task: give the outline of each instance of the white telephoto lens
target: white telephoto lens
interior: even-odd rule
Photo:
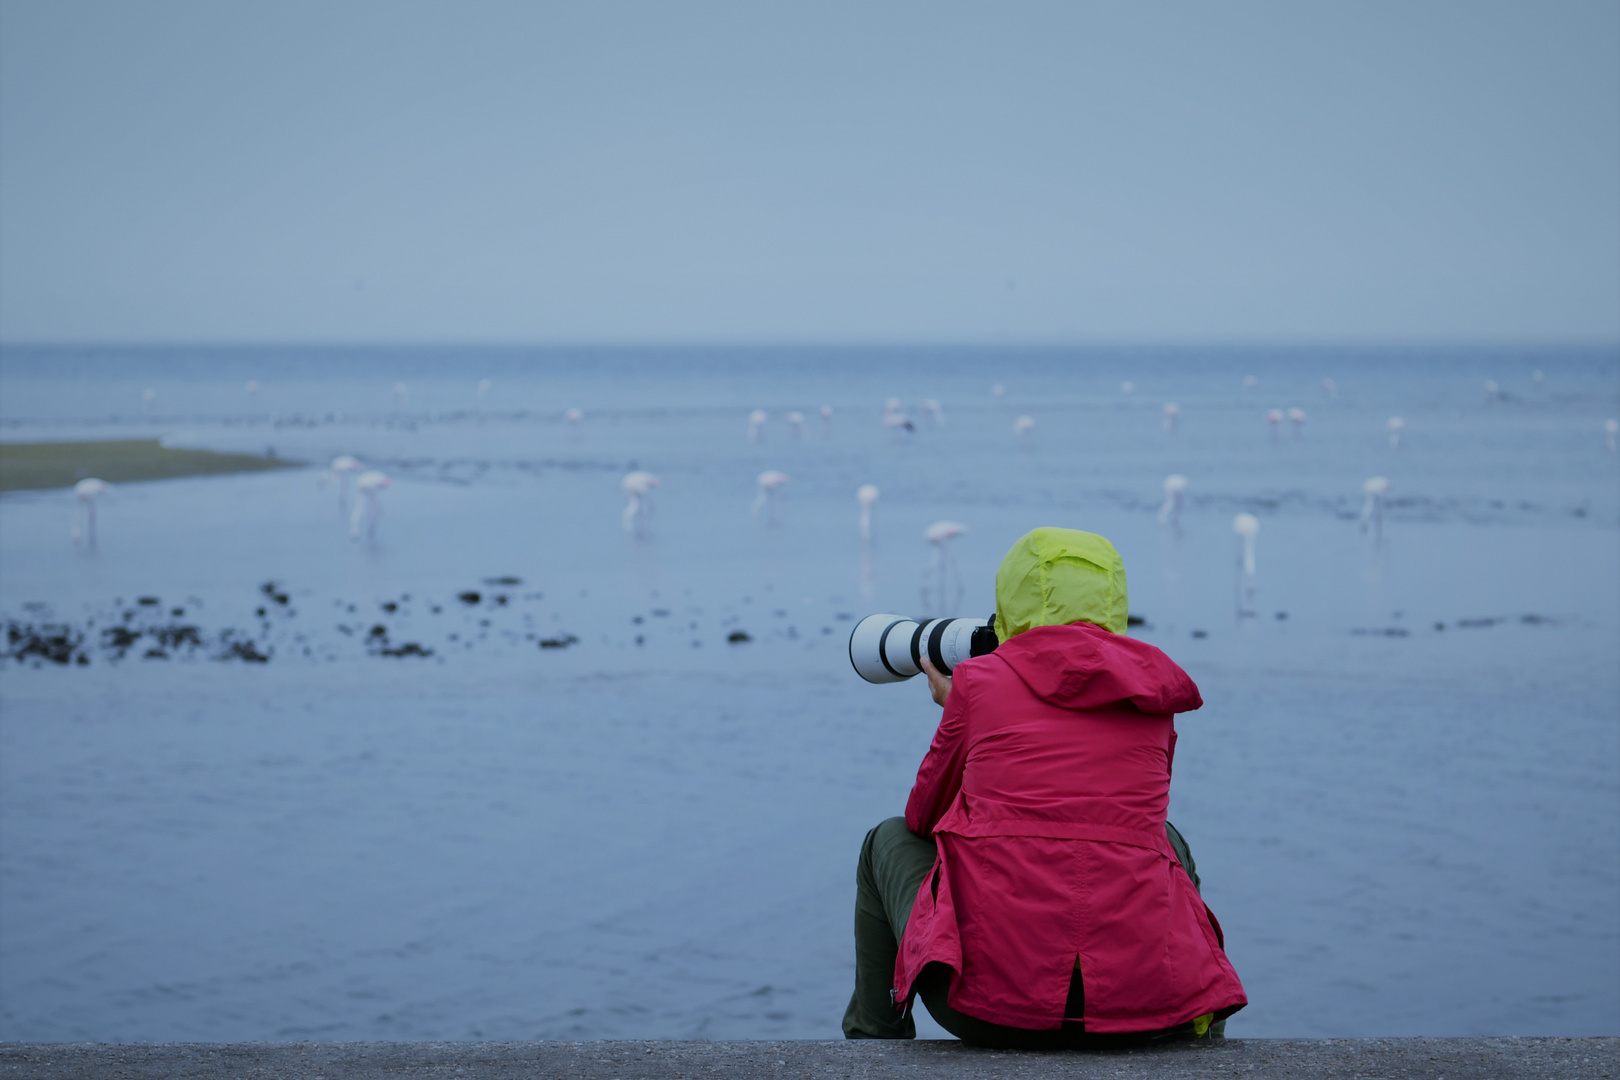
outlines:
[[[911,647],[918,625],[913,619],[893,614],[875,614],[862,619],[853,629],[849,642],[849,656],[855,671],[865,680],[872,683],[886,683],[903,681],[919,674],[919,669],[912,656]]]
[[[928,642],[928,655],[942,674],[950,675],[957,665],[971,656],[972,637],[975,630],[985,625],[988,620],[982,619],[957,618],[949,620],[941,620],[946,624],[941,628],[930,627],[926,635]]]

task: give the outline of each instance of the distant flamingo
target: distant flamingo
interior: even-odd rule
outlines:
[[[257,395],[260,390],[260,384],[255,380],[249,380],[244,387],[245,393],[251,397]]]
[[[899,412],[889,412],[884,415],[883,424],[892,431],[898,432],[902,431],[909,432],[915,431],[915,425],[909,416]]]
[[[901,412],[903,408],[903,404],[902,400],[896,397],[889,397],[885,403],[885,415]]]
[[[578,407],[571,407],[564,413],[564,420],[572,435],[577,436],[583,432],[584,414]]]
[[[757,494],[751,508],[751,513],[757,517],[762,509],[766,511],[767,522],[774,523],[775,506],[780,490],[789,482],[789,478],[784,472],[770,470],[760,473],[757,479]]]
[[[1015,420],[1013,426],[1014,431],[1022,446],[1028,447],[1031,433],[1037,425],[1032,417],[1025,415],[1020,415]]]
[[[356,481],[357,496],[350,522],[350,536],[354,541],[360,538],[362,519],[365,523],[367,540],[375,541],[377,524],[383,514],[379,496],[381,490],[391,486],[391,480],[379,471],[369,471],[361,474]]]
[[[1120,392],[1127,395],[1135,393],[1136,388],[1134,382],[1129,381],[1125,381],[1120,384]]]
[[[402,382],[396,382],[393,387],[393,391],[397,408],[404,409],[408,407],[410,394],[408,386]]]
[[[96,514],[96,500],[112,490],[111,485],[97,478],[86,478],[78,482],[73,489],[77,499],[80,513],[76,517],[70,536],[75,544],[85,539],[89,548],[94,549],[97,543]],[[81,515],[85,526],[81,529],[78,519]]]
[[[992,396],[998,399],[1004,398],[1007,392],[1005,385],[999,383],[992,386],[991,391]]]
[[[1391,486],[1390,480],[1381,476],[1375,476],[1365,481],[1363,487],[1365,499],[1361,514],[1362,530],[1366,531],[1370,522],[1376,538],[1381,541],[1382,524],[1384,513],[1385,497]]]
[[[923,535],[934,550],[933,562],[924,571],[921,597],[924,610],[933,610],[930,593],[931,579],[937,575],[939,606],[937,610],[940,615],[947,615],[959,602],[965,590],[959,569],[952,555],[949,544],[951,540],[967,531],[964,525],[949,521],[939,521],[928,527]]]
[[[1403,445],[1406,423],[1403,418],[1396,416],[1389,419],[1386,424],[1389,434],[1389,441],[1391,448],[1398,449]]]
[[[1166,431],[1174,432],[1178,430],[1181,410],[1179,404],[1173,402],[1163,405],[1163,426]]]
[[[923,409],[933,427],[941,427],[945,426],[945,417],[940,402],[936,399],[930,398],[923,401]]]
[[[622,516],[624,529],[628,533],[639,534],[643,532],[652,512],[651,491],[661,483],[656,475],[643,471],[632,471],[623,478],[622,485],[628,501]]]
[[[1258,386],[1259,382],[1258,378],[1251,374],[1245,376],[1243,380],[1243,385],[1245,389],[1254,389]]]
[[[1539,386],[1544,383],[1545,377],[1545,373],[1539,369],[1535,369],[1532,374],[1532,380]]]
[[[1233,529],[1239,540],[1237,614],[1241,617],[1253,615],[1256,574],[1256,539],[1261,525],[1252,514],[1240,513],[1233,518]]]
[[[1291,427],[1291,434],[1294,439],[1300,438],[1308,416],[1303,409],[1295,407],[1289,409],[1287,414]]]
[[[1620,440],[1620,420],[1611,418],[1606,421],[1604,425],[1607,449],[1611,452],[1617,452],[1617,440]]]
[[[1338,395],[1338,389],[1334,380],[1330,378],[1324,378],[1321,384],[1325,393],[1330,398],[1336,399]]]
[[[479,381],[476,390],[477,395],[480,399],[487,397],[492,387],[492,381],[486,378]]]
[[[1180,474],[1171,474],[1165,478],[1163,485],[1165,500],[1159,512],[1158,519],[1160,523],[1179,528],[1179,521],[1184,502],[1184,495],[1189,483],[1187,478]]]
[[[796,411],[791,411],[786,414],[784,418],[793,431],[795,438],[802,438],[805,419],[804,415],[800,412]]]
[[[1265,415],[1265,419],[1268,426],[1270,436],[1274,441],[1278,438],[1283,417],[1281,410],[1275,409],[1270,409]]]
[[[871,540],[872,509],[879,497],[879,490],[875,485],[865,484],[858,489],[856,494],[861,510],[859,521],[860,533],[862,540]]]
[[[767,414],[762,410],[755,409],[749,414],[747,424],[747,437],[749,442],[759,442],[762,438],[764,426],[767,421]]]
[[[830,432],[833,415],[833,410],[831,406],[827,405],[822,405],[819,410],[819,414],[821,418],[824,432]]]
[[[157,395],[155,390],[151,388],[145,388],[142,393],[142,399],[143,407],[147,413],[153,412]]]
[[[1483,385],[1483,389],[1488,402],[1499,400],[1502,396],[1500,388],[1494,380],[1486,379]]]

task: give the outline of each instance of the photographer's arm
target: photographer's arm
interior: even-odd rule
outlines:
[[[924,658],[924,670],[928,673],[935,700],[946,707],[929,749],[922,762],[907,805],[906,820],[908,828],[919,836],[930,837],[934,827],[954,801],[961,787],[967,752],[967,716],[971,695],[969,686],[951,687],[952,680],[942,677]]]

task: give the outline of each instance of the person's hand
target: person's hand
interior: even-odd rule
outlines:
[[[945,705],[951,689],[951,679],[940,673],[928,657],[924,656],[920,658],[921,668],[928,680],[928,684],[933,700],[942,707]]]

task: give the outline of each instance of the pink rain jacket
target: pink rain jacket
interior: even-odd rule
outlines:
[[[1077,957],[1086,994],[1083,1018],[1086,1032],[1139,1032],[1173,1027],[1211,1012],[1220,1019],[1247,1004],[1241,984],[1224,953],[1221,929],[1167,844],[1165,824],[1175,741],[1173,714],[1200,708],[1203,699],[1187,674],[1157,648],[1086,622],[1027,629],[988,654],[958,665],[942,719],[907,803],[906,822],[911,831],[937,841],[936,863],[918,891],[894,971],[897,997],[907,1003],[923,966],[938,961],[953,969],[948,1001],[956,1010],[988,1022],[1029,1029],[1060,1028]]]

